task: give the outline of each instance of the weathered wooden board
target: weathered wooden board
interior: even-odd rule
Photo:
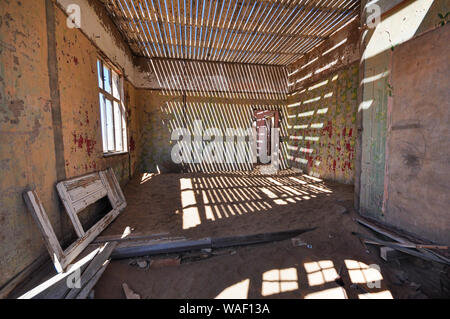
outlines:
[[[88,286],[91,281],[102,267],[109,259],[111,254],[117,245],[117,242],[109,242],[104,245],[101,250],[94,258],[83,272],[80,279],[80,288],[72,288],[65,297],[65,299],[71,299],[75,298],[79,295],[86,292],[85,287]]]
[[[60,245],[56,235],[50,222],[43,206],[35,190],[27,191],[23,196],[28,209],[31,213],[37,224],[43,236],[46,247],[49,252],[56,269],[59,272],[61,272],[63,267],[62,268],[61,262],[64,256],[64,253]]]
[[[140,295],[131,290],[127,284],[125,283],[123,283],[122,286],[124,293],[126,297],[126,299],[141,299]]]
[[[352,234],[366,240],[366,242],[376,242],[381,245],[397,250],[410,255],[424,259],[441,263],[450,264],[450,263],[441,258],[438,257],[431,254],[427,254],[416,250],[403,247],[394,243],[389,242],[377,239],[366,235],[353,232]]]
[[[82,288],[80,292],[76,297],[76,299],[86,299],[92,289],[96,284],[100,278],[103,273],[106,269],[110,262],[110,260],[107,260],[95,274],[86,285]]]
[[[367,221],[360,219],[356,219],[356,221],[365,226],[380,234],[392,239],[402,244],[409,244],[413,245],[415,244],[387,230],[381,228]],[[447,258],[429,249],[417,247],[418,252],[419,251],[426,256],[432,258],[437,257],[445,262],[450,264],[450,259]]]
[[[193,250],[198,250],[211,247],[211,240],[209,237],[204,239],[194,240],[181,240],[164,242],[152,241],[146,243],[141,242],[135,243],[126,243],[127,245],[122,244],[117,247],[110,257],[113,259],[117,259],[150,255],[153,255],[167,253],[175,253],[188,251]]]
[[[44,269],[45,274],[35,282],[34,278],[27,283],[17,292],[13,298],[24,299],[63,299],[70,289],[68,282],[73,283],[76,276],[84,271],[99,252],[101,247],[89,247],[81,253],[71,264],[66,270],[55,275],[53,269],[48,268]]]
[[[140,233],[134,233],[127,236],[119,235],[110,235],[100,236],[98,237],[92,242],[93,244],[98,243],[102,243],[112,241],[122,242],[126,241],[137,240],[161,239],[170,234],[167,232],[163,232],[161,233],[150,234]]]
[[[117,259],[167,253],[179,253],[194,250],[198,250],[206,248],[221,248],[245,245],[257,244],[284,240],[315,229],[317,228],[310,228],[308,229],[300,229],[287,231],[249,235],[234,236],[218,238],[207,238],[195,240],[176,239],[164,241],[155,240],[143,241],[133,241],[123,242],[118,245],[111,256],[113,259]]]
[[[34,190],[25,193],[24,198],[28,208],[32,214],[43,235],[47,248],[57,271],[61,272],[111,223],[126,206],[125,198],[119,185],[112,169],[90,174],[61,182],[57,184],[57,189],[77,234],[79,238],[66,249],[63,251],[40,200]],[[86,231],[82,227],[77,214],[84,208],[100,199],[104,197],[107,194],[113,209],[109,212],[92,227]]]
[[[257,244],[276,241],[285,240],[299,235],[306,232],[311,231],[317,228],[310,228],[308,229],[301,229],[279,232],[266,233],[249,235],[231,236],[230,237],[214,238],[212,240],[212,248],[221,248],[237,246],[246,245]]]
[[[48,261],[48,255],[44,254],[40,256],[28,266],[25,268],[17,275],[1,288],[0,293],[0,299],[4,299],[8,298],[11,293],[25,281],[30,278],[31,275]]]

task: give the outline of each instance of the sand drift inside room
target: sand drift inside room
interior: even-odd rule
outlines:
[[[3,0],[0,9],[0,298],[75,299],[222,299],[288,298],[293,299],[429,299],[450,297],[450,103],[450,3],[445,0],[177,0]]]

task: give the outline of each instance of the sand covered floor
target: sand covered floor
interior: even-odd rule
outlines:
[[[417,278],[404,272],[405,259],[388,264],[380,258],[378,246],[369,247],[369,254],[357,238],[352,235],[352,231],[369,234],[368,230],[356,223],[353,218],[358,217],[353,208],[353,186],[326,182],[289,170],[271,176],[239,172],[216,174],[176,174],[146,175],[129,183],[125,189],[128,206],[117,219],[102,235],[120,234],[128,226],[138,233],[166,233],[172,236],[184,236],[190,239],[271,232],[314,227],[318,228],[299,236],[308,246],[294,246],[290,240],[216,251],[195,261],[183,255],[180,265],[141,268],[131,259],[113,261],[102,276],[95,289],[95,298],[124,298],[122,283],[126,283],[143,298],[214,298],[218,297],[247,298],[367,298],[379,297],[396,298],[426,298],[418,287]],[[141,258],[148,261],[175,256]],[[366,284],[377,279],[378,284]],[[343,279],[337,282],[338,274]]]

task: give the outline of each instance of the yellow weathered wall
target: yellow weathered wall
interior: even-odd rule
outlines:
[[[66,27],[66,14],[58,8],[56,21],[57,25],[56,32],[57,52],[62,123],[66,177],[69,178],[104,169],[112,166],[119,181],[123,182],[129,179],[129,164],[128,154],[107,157],[103,157],[99,101],[99,95],[97,77],[97,48],[77,29],[70,29]],[[128,91],[131,86],[125,85],[125,95],[132,97],[134,90]]]
[[[12,278],[42,254],[47,254],[42,237],[23,201],[22,194],[26,189],[35,187],[57,234],[63,243],[74,233],[54,187],[58,181],[57,170],[62,171],[65,179],[112,167],[121,184],[125,184],[138,169],[139,131],[139,114],[136,101],[136,89],[128,80],[129,74],[125,74],[124,93],[128,117],[128,143],[132,148],[130,154],[103,157],[102,148],[96,62],[98,47],[79,29],[68,29],[66,22],[66,15],[59,6],[45,0],[27,1],[2,1],[0,7],[0,213],[0,288]],[[52,98],[49,73],[49,56],[48,33],[55,37],[59,98],[52,106]],[[62,127],[57,131],[55,121],[52,117],[52,111],[60,108]],[[47,22],[46,7],[48,3],[55,16],[55,29]],[[63,157],[64,167],[59,167],[57,161]],[[56,145],[55,137],[62,140],[61,145]],[[59,158],[56,150],[62,150]],[[88,211],[89,216],[95,211]]]
[[[56,181],[55,159],[53,135],[47,59],[47,35],[45,1],[2,1],[0,7],[0,162],[0,287],[9,279],[46,251],[39,231],[27,209],[21,195],[26,189],[35,187],[45,207],[56,232],[60,234],[59,221],[58,200],[54,185]]]

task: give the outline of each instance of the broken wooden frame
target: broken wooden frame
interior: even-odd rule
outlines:
[[[67,249],[63,250],[52,227],[44,208],[35,190],[31,190],[24,193],[24,198],[27,206],[37,223],[44,238],[47,249],[58,272],[63,272],[68,265],[111,223],[126,206],[125,198],[118,182],[111,168],[109,169],[68,180],[57,183],[57,189],[76,232],[78,239],[70,245]],[[113,209],[104,216],[92,227],[86,231],[83,228],[79,219],[78,214],[82,210],[107,195]]]

